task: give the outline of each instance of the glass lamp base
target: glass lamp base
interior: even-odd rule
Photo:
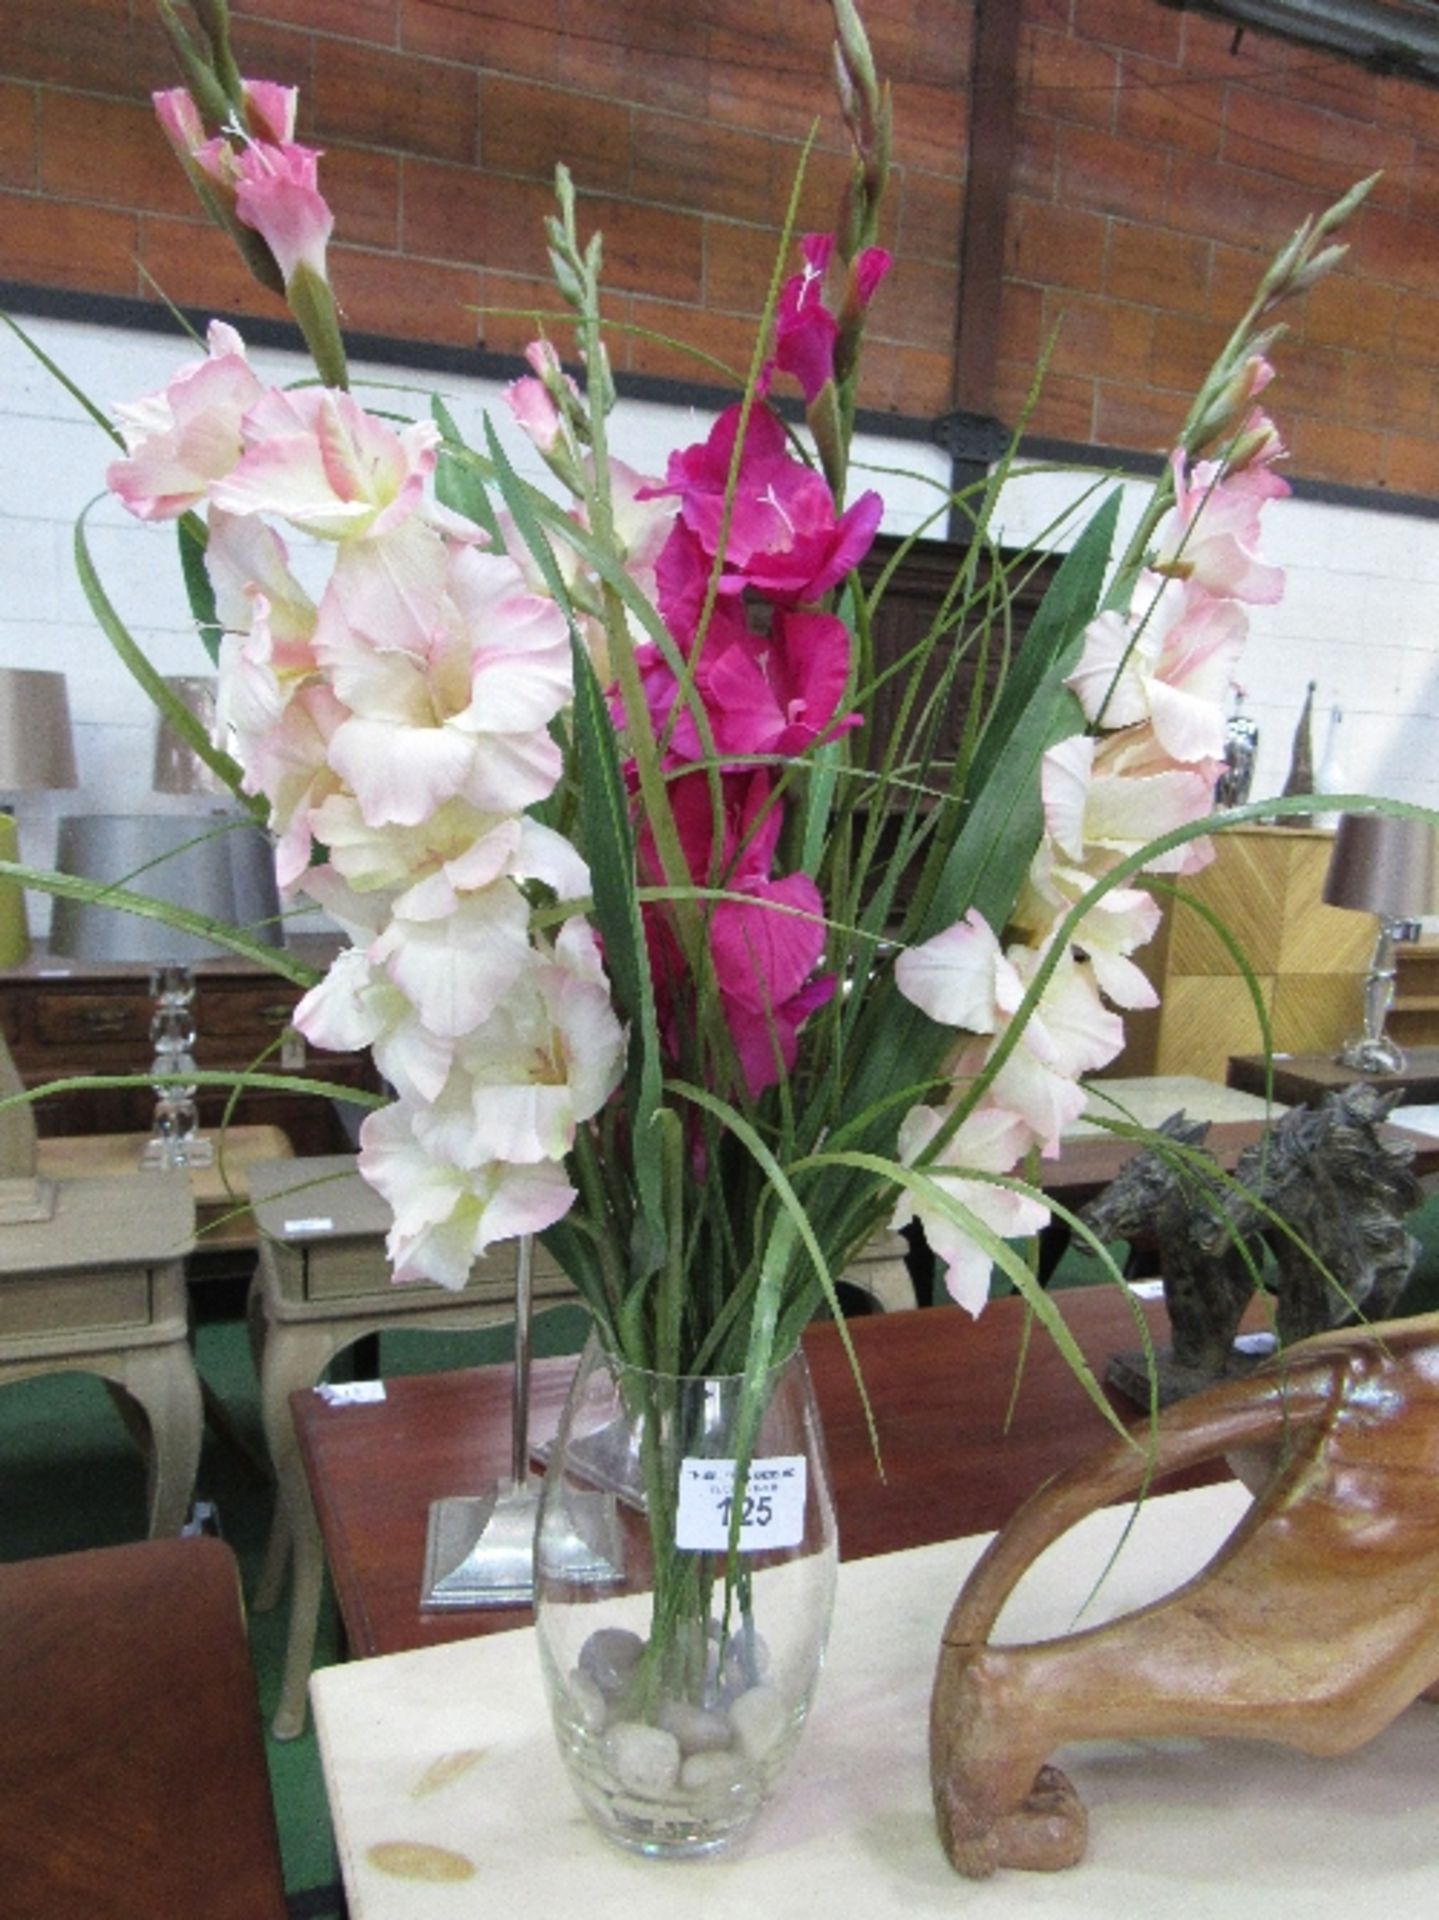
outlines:
[[[1366,1037],[1347,1042],[1336,1058],[1338,1063],[1350,1069],[1369,1074],[1392,1074],[1402,1072],[1406,1065],[1406,1056],[1400,1048],[1385,1035]]]

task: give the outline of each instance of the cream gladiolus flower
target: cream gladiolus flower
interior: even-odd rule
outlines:
[[[972,1177],[974,1173],[1009,1174],[1034,1142],[1024,1118],[999,1106],[981,1104],[964,1120],[933,1162],[924,1166],[939,1188],[998,1236],[1008,1239],[1034,1235],[1049,1223],[1050,1211],[1040,1200]],[[978,1246],[964,1227],[933,1204],[905,1190],[890,1224],[896,1231],[916,1217],[923,1226],[929,1247],[946,1265],[945,1286],[952,1298],[976,1317],[989,1297],[992,1263],[989,1253]],[[947,1117],[940,1109],[919,1105],[908,1112],[899,1128],[898,1153],[905,1166],[916,1164]]]

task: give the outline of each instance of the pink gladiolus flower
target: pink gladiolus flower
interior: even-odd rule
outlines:
[[[280,146],[288,145],[294,138],[297,117],[298,89],[267,80],[245,79],[242,83],[248,129],[255,138]]]
[[[240,335],[222,322],[212,321],[207,334],[208,358],[185,367],[164,390],[115,409],[116,420],[129,456],[107,469],[107,484],[131,513],[144,520],[172,519],[204,500],[213,483],[229,475],[243,455],[242,420],[264,393],[264,387],[248,365]]]
[[[211,492],[214,506],[234,514],[275,513],[314,535],[348,541],[389,533],[421,506],[426,478],[435,466],[440,431],[429,421],[416,422],[398,433],[363,410],[349,393],[311,387],[290,392],[265,391],[244,417],[244,457]]]
[[[315,649],[349,715],[330,742],[330,762],[354,794],[368,825],[413,827],[452,798],[496,815],[532,805],[552,791],[563,762],[547,726],[573,695],[567,623],[554,603],[529,593],[509,559],[443,540],[418,522],[389,538],[346,548],[321,606]]]
[[[822,958],[826,936],[822,897],[807,875],[771,879],[770,868],[783,822],[781,808],[769,804],[771,785],[765,774],[722,776],[724,811],[719,858],[714,860],[710,783],[706,774],[691,774],[671,783],[670,792],[678,835],[692,878],[738,897],[718,901],[710,911],[709,941],[721,1005],[751,1096],[756,1098],[796,1057],[799,1031],[807,1016],[833,995],[832,977],[809,978]],[[646,906],[644,914],[662,1026],[670,1052],[678,1053],[692,1013],[693,984],[661,908]],[[640,867],[652,883],[660,877],[652,840],[642,825],[639,840]]]
[[[1266,466],[1252,464],[1239,473],[1225,474],[1217,463],[1202,462],[1187,479],[1181,450],[1172,455],[1176,501],[1156,531],[1155,569],[1190,579],[1213,595],[1260,604],[1274,604],[1283,596],[1284,570],[1261,563],[1255,556],[1261,512],[1267,502],[1290,492],[1286,482]]]
[[[1075,692],[1089,721],[1114,729],[1150,722],[1160,748],[1176,763],[1211,761],[1223,756],[1223,703],[1247,635],[1248,621],[1240,604],[1217,598],[1193,582],[1168,582],[1149,574],[1140,576],[1129,617],[1112,610],[1097,617],[1086,630],[1083,656],[1066,683]]]
[[[273,254],[287,287],[302,264],[323,281],[326,276],[326,251],[334,216],[317,187],[318,152],[293,143],[278,145],[256,140],[242,150],[235,167],[235,212],[240,221],[260,234]]]
[[[971,1112],[925,1170],[942,1192],[1002,1239],[1014,1239],[1036,1234],[1050,1221],[1049,1209],[1038,1199],[971,1177],[975,1173],[1010,1174],[1034,1142],[1034,1135],[1021,1116],[991,1103],[982,1103]],[[933,1252],[946,1264],[945,1287],[958,1304],[976,1317],[988,1299],[993,1262],[964,1227],[933,1203],[904,1192],[891,1223],[895,1231],[917,1217]],[[914,1166],[932,1142],[946,1117],[939,1109],[920,1105],[910,1110],[901,1124],[897,1141],[902,1163]]]
[[[199,110],[188,90],[181,86],[152,93],[152,104],[162,129],[176,152],[183,161],[190,161],[205,140],[205,130]]]
[[[547,455],[552,452],[564,426],[563,418],[546,378],[551,381],[561,376],[559,358],[550,342],[542,340],[533,342],[525,349],[525,357],[533,369],[535,377],[523,377],[510,384],[506,392],[506,399],[517,422],[542,454]],[[568,375],[563,375],[564,381],[578,400],[579,394],[574,382]]]

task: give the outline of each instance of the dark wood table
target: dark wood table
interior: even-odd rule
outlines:
[[[1383,1091],[1400,1090],[1401,1105],[1426,1105],[1439,1103],[1439,1046],[1405,1048],[1406,1066],[1395,1074],[1366,1074],[1340,1065],[1328,1054],[1275,1055],[1272,1062],[1274,1100],[1286,1105],[1318,1105],[1324,1095],[1363,1080]],[[1266,1093],[1266,1058],[1262,1054],[1230,1057],[1226,1078],[1230,1087],[1262,1096]]]
[[[21,1920],[284,1920],[287,1911],[236,1564],[230,1549],[212,1538],[162,1540],[0,1565],[0,1912]]]
[[[849,1322],[878,1427],[885,1478],[876,1467],[858,1394],[834,1326],[815,1325],[804,1338],[824,1421],[844,1558],[859,1558],[996,1528],[1047,1475],[1102,1444],[1111,1430],[1046,1335],[1035,1328],[1016,1392],[1024,1331],[1023,1303],[1012,1297],[991,1303],[977,1321],[948,1305]],[[530,1623],[529,1608],[422,1614],[419,1602],[429,1503],[438,1497],[479,1492],[508,1469],[511,1374],[505,1367],[388,1379],[383,1403],[329,1405],[312,1391],[292,1396],[295,1421],[351,1652],[357,1656],[392,1653]],[[1139,1345],[1129,1297],[1111,1284],[1056,1295],[1056,1301],[1094,1371],[1101,1375],[1110,1353]],[[570,1358],[537,1362],[533,1373],[531,1434],[540,1441],[555,1431],[574,1363]],[[1224,1476],[1221,1464],[1172,1482],[1190,1486]],[[1165,1326],[1162,1306],[1141,1307],[1157,1338]],[[1112,1397],[1128,1419],[1135,1409]]]

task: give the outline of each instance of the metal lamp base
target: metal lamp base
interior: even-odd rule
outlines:
[[[450,1497],[431,1502],[421,1606],[425,1610],[523,1606],[533,1602],[535,1534],[540,1484],[532,1478],[522,1482],[502,1481],[490,1495]],[[612,1494],[599,1493],[571,1500],[572,1533],[563,1541],[547,1538],[547,1554],[568,1581],[577,1585],[605,1585],[623,1578],[623,1551]]]

